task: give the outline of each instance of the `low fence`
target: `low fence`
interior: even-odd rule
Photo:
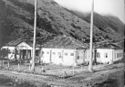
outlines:
[[[28,73],[32,73],[42,75],[54,77],[59,78],[65,78],[73,76],[76,72],[78,70],[79,72],[82,71],[82,68],[77,68],[76,66],[76,70],[74,67],[66,66],[57,65],[51,64],[44,64],[36,63],[35,66],[35,71],[31,71],[31,63],[24,62],[20,62],[7,60],[0,60],[0,69],[3,69],[8,70],[21,72]]]
[[[31,64],[29,63],[23,63],[15,61],[5,60],[0,60],[0,68],[3,69],[13,70],[20,71],[32,71],[30,70],[31,68]]]

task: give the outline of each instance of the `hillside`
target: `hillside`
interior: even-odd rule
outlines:
[[[45,42],[59,35],[66,35],[76,39],[82,42],[89,42],[89,36],[90,24],[88,20],[90,20],[89,16],[84,18],[84,19],[77,15],[67,10],[60,6],[52,0],[38,0],[39,4],[38,2],[37,27],[37,43],[43,44],[43,42]],[[34,9],[33,4],[33,0],[0,0],[0,36],[0,45],[2,45],[7,42],[18,38],[22,38],[27,40],[32,41],[33,33],[33,19],[34,21],[33,15],[33,11]],[[105,22],[100,22],[102,19],[102,21],[106,18],[99,18],[101,19],[96,18],[93,20],[96,20],[94,28],[94,41],[101,41],[106,39],[111,40],[116,40],[122,37],[119,32],[115,29],[119,27],[115,27],[114,24],[107,24],[111,26],[102,28],[100,26],[106,26],[108,21],[113,21],[112,17],[111,19],[107,17],[108,20],[104,21]]]
[[[124,28],[125,30],[125,24],[118,18],[114,16],[108,15],[101,15],[97,13],[94,13],[94,25],[96,26],[101,30],[107,33],[114,33],[115,34],[116,33],[122,35],[124,35],[125,33]],[[90,22],[90,15],[91,17],[90,13],[82,13],[77,11],[69,10],[67,8],[67,10],[76,15],[82,19],[88,22],[89,24]]]

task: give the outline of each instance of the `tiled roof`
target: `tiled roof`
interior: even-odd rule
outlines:
[[[11,41],[6,44],[6,46],[16,46],[25,40],[21,39],[20,37],[19,39]]]
[[[112,43],[108,44],[102,44],[97,46],[96,48],[103,48],[116,49],[121,49],[121,47]]]
[[[33,47],[33,43],[31,42],[25,42],[32,47]],[[36,44],[36,47],[39,48],[42,46],[40,44]]]
[[[57,36],[53,39],[44,44],[43,47],[50,48],[69,48],[73,49],[80,48],[87,48],[87,45],[84,44],[78,40],[75,39],[69,36],[61,35],[59,36]]]
[[[21,43],[22,42],[26,42],[29,46],[33,47],[33,43],[31,42],[27,42],[26,40],[19,38],[19,39],[11,41],[5,45],[8,46],[15,46],[15,47]],[[36,47],[40,47],[40,45],[38,44],[36,44]]]

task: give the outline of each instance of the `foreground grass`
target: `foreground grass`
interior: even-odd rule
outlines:
[[[49,85],[45,83],[37,84],[27,81],[23,80],[24,79],[19,79],[15,77],[8,77],[4,75],[0,75],[0,86],[1,87],[1,85],[6,87],[52,87],[50,86]],[[38,86],[38,85],[39,85],[40,86]]]
[[[54,84],[59,82],[59,84],[63,82],[65,84],[66,82],[66,85],[68,84],[68,85],[73,83],[75,82],[77,83],[72,85],[74,86],[57,86],[55,87],[123,87],[118,85],[124,83],[122,79],[120,78],[123,77],[124,79],[124,76],[122,72],[120,71],[123,70],[123,64],[115,64],[111,65],[108,65],[104,66],[103,65],[103,69],[100,70],[101,67],[102,69],[102,67],[98,66],[99,68],[96,69],[96,72],[92,73],[84,72],[82,72],[72,77],[66,78],[60,79],[62,78],[56,78],[53,76],[47,76],[47,77],[40,74],[39,76],[37,73],[29,74],[31,73],[28,73],[24,74],[20,72],[13,73],[13,70],[9,70],[8,68],[8,70],[2,69],[0,70],[0,74],[4,75],[9,77],[5,77],[5,79],[3,75],[3,78],[0,76],[2,79],[0,81],[5,84],[6,84],[6,81],[8,85],[9,83],[9,86],[16,87],[54,87],[49,85],[52,85],[48,83],[51,81],[55,83]],[[78,83],[76,82],[80,83],[80,86],[75,86]],[[83,86],[84,82],[86,85],[87,86]],[[87,82],[84,81],[86,80]],[[58,81],[59,80],[61,81]],[[82,86],[81,85],[82,83]]]

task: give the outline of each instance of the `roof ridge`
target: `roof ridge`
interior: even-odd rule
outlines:
[[[57,35],[57,36],[47,42],[42,46],[45,47],[54,47],[59,48],[57,47],[61,48],[63,47],[66,48],[73,48],[86,47],[86,44],[84,47],[84,44],[78,40],[70,36],[66,35]]]

